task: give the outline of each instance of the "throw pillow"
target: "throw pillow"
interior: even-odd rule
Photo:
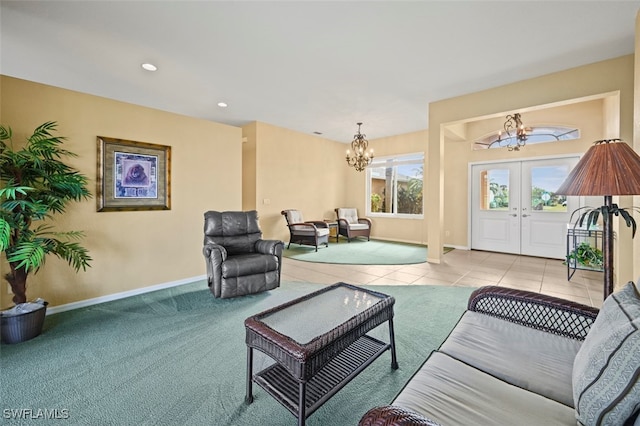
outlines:
[[[640,295],[633,282],[629,282],[619,291],[608,297],[604,302],[601,309],[575,359],[573,370],[573,394],[578,424],[586,426],[599,425],[621,425],[634,414],[640,401]]]

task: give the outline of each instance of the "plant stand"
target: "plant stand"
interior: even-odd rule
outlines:
[[[43,301],[41,307],[34,310],[22,313],[9,315],[0,315],[0,339],[2,343],[10,344],[23,342],[31,339],[41,334],[45,319],[47,302]]]
[[[575,228],[571,225],[567,231],[566,257],[567,271],[567,279],[569,282],[577,270],[586,270],[600,272],[604,271],[604,267],[594,267],[583,264],[570,257],[570,256],[581,244],[586,243],[595,248],[602,251],[603,249],[603,230],[591,230],[580,228]]]

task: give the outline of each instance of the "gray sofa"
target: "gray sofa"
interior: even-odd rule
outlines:
[[[633,425],[640,408],[640,298],[635,284],[631,282],[605,300],[601,310],[541,294],[492,286],[478,289],[470,297],[467,310],[440,348],[434,351],[395,398],[391,405],[372,408],[361,419],[360,426],[411,425]]]

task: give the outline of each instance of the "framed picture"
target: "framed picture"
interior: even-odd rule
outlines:
[[[98,136],[97,140],[98,144],[97,210],[98,211],[170,210],[170,171],[171,147],[167,146]]]

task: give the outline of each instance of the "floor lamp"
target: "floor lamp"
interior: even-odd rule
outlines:
[[[598,208],[588,209],[582,212],[579,219],[582,224],[586,217],[587,226],[596,223],[600,214],[603,216],[603,256],[604,278],[604,298],[606,299],[613,291],[613,216],[620,216],[624,219],[627,226],[632,227],[632,239],[635,234],[636,228],[636,223],[632,215],[634,210],[640,211],[637,207],[621,208],[612,203],[612,196],[635,195],[640,195],[640,156],[626,143],[620,139],[599,140],[587,151],[556,192],[559,195],[588,196],[604,196],[604,205]]]

